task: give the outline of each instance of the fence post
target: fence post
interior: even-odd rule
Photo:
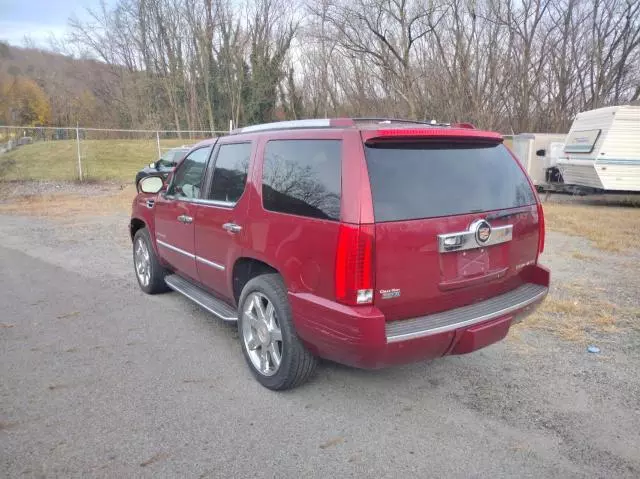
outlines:
[[[160,142],[159,135],[159,131],[156,131],[157,148],[158,152],[158,159],[160,159],[162,155],[161,153]]]
[[[79,130],[79,126],[78,122],[76,128],[77,150],[78,164],[79,180],[83,182],[83,174],[82,170],[81,153],[80,143]]]
[[[233,129],[233,121],[231,118],[229,121],[229,131],[230,133]]]

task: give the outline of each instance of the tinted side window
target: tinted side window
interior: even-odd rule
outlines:
[[[181,164],[176,173],[168,194],[176,196],[178,198],[184,198],[189,199],[200,198],[200,188],[207,160],[211,150],[210,146],[196,150],[189,154]]]
[[[216,159],[211,190],[208,199],[236,203],[244,191],[252,147],[251,143],[240,143],[238,144],[225,144],[221,145]]]
[[[518,207],[535,203],[535,196],[524,173],[514,159],[502,144],[436,143],[391,143],[366,145],[365,151],[373,198],[375,219],[379,222],[407,220],[465,214]]]
[[[262,186],[263,204],[265,209],[284,213],[339,221],[340,213],[341,183],[341,140],[271,140],[265,146]]]

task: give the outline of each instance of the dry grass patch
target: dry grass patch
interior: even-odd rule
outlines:
[[[621,251],[629,249],[637,249],[639,245],[638,236],[640,229],[640,208],[627,207],[563,204],[545,203],[544,208],[546,224],[549,230],[565,233],[571,235],[582,236],[592,241],[597,248],[607,251]]]
[[[551,293],[535,313],[516,326],[517,329],[523,329],[545,331],[567,341],[586,342],[596,339],[602,339],[603,335],[619,333],[623,331],[634,330],[640,331],[640,308],[620,307],[611,302],[597,298],[593,295],[592,288],[572,284],[555,293]]]
[[[595,257],[590,255],[587,255],[578,251],[573,251],[571,256],[575,259],[583,261],[590,261],[595,259]]]
[[[41,216],[52,218],[67,219],[83,216],[108,215],[120,213],[127,213],[131,211],[131,205],[136,192],[135,187],[130,185],[114,193],[97,195],[57,194],[25,196],[16,198],[9,202],[0,204],[0,214],[11,214]]]

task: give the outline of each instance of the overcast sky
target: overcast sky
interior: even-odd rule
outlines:
[[[0,40],[6,41],[13,45],[24,46],[24,37],[28,36],[34,41],[36,45],[45,48],[49,45],[47,41],[50,34],[58,36],[63,36],[67,30],[68,19],[74,14],[81,19],[85,16],[86,8],[98,8],[101,0],[0,0]],[[112,4],[115,0],[107,0],[107,4]]]

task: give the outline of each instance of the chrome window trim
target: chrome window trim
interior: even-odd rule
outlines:
[[[243,197],[246,193],[247,189],[247,185],[251,180],[250,170],[252,169],[252,163],[256,149],[256,142],[249,140],[236,139],[229,141],[223,141],[216,144],[216,149],[212,153],[206,176],[206,188],[200,191],[205,194],[206,198],[197,199],[199,204],[229,208],[233,208]],[[242,193],[236,202],[231,202],[219,200],[213,200],[209,198],[213,191],[213,183],[219,156],[222,148],[231,145],[250,145],[249,164]]]
[[[199,256],[196,256],[196,261],[198,261],[204,264],[212,267],[221,271],[224,271],[226,268],[222,265]]]
[[[156,239],[156,242],[160,245],[175,252],[179,253],[188,257],[192,259],[195,259],[195,255],[172,245],[161,240]]]
[[[247,140],[239,140],[220,143],[219,141],[206,147],[211,147],[211,151],[205,166],[205,171],[200,186],[200,195],[209,195],[211,192],[212,184],[220,148],[227,145],[246,144],[251,145],[250,162],[250,166],[255,152],[255,145],[253,141]],[[233,209],[246,193],[247,189],[247,185],[250,181],[249,171],[245,182],[243,192],[238,201],[234,202],[206,199],[208,198],[192,198],[177,196],[175,194],[161,193],[164,199],[202,205]],[[173,178],[175,178],[175,171],[171,184],[167,187],[168,192],[173,185]]]
[[[174,195],[170,195],[166,193],[174,187],[176,175],[182,167],[183,169],[184,161],[188,157],[194,153],[203,149],[210,149],[209,153],[204,164],[203,174],[200,183],[199,188],[202,189],[202,186],[207,174],[208,168],[211,158],[214,149],[218,142],[218,138],[214,143],[204,145],[198,148],[194,148],[189,150],[172,172],[172,175],[170,183],[167,186],[166,192],[163,194],[164,198],[174,199],[178,199]]]
[[[217,200],[201,199],[194,199],[189,202],[197,204],[227,208],[233,208],[238,203],[232,202]]]
[[[486,247],[504,243],[512,240],[513,230],[513,225],[494,227],[491,230],[491,236],[485,243],[479,243],[476,239],[476,231],[472,224],[472,228],[467,231],[452,233],[438,235],[438,252],[443,253],[461,251]],[[449,245],[445,242],[452,239],[457,243],[454,245]]]
[[[208,206],[213,206],[227,208],[234,208],[237,203],[235,202],[229,202],[216,200],[212,200],[196,198],[186,198],[178,197],[171,195],[165,195],[163,198],[176,201],[181,201],[185,203],[196,204]]]

